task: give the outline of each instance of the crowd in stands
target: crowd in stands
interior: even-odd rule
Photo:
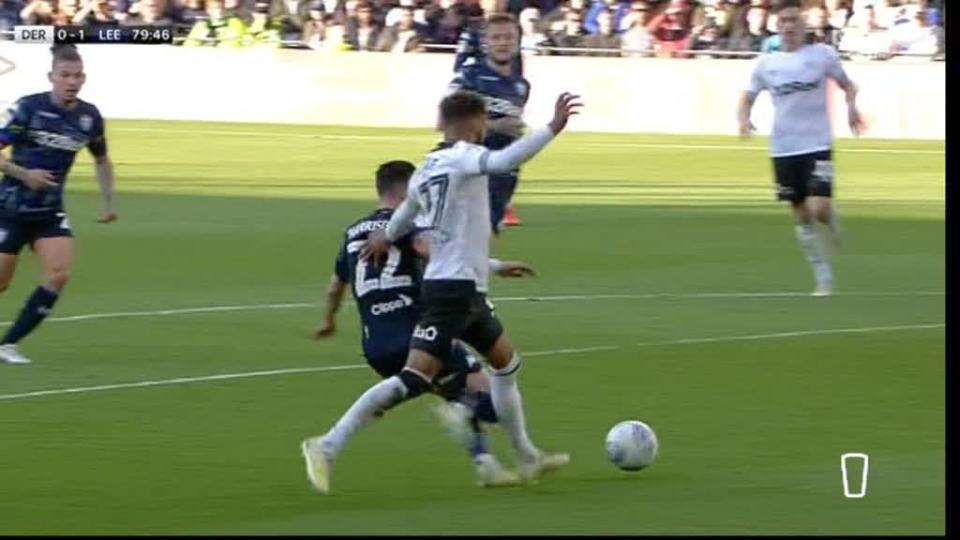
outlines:
[[[382,51],[403,53],[452,50],[465,30],[477,28],[484,16],[501,10],[515,14],[520,24],[523,54],[568,54],[602,56],[727,57],[775,51],[780,47],[771,0],[0,0],[0,31],[21,24],[175,25],[183,46],[251,47],[290,47],[328,51]],[[882,59],[897,55],[943,55],[945,0],[804,0],[804,11],[810,40],[828,43],[844,53]]]

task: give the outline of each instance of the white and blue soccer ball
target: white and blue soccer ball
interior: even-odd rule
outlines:
[[[652,428],[643,422],[636,420],[628,420],[616,424],[608,433],[606,439],[606,453],[609,460],[620,469],[630,471],[639,471],[651,465],[656,458],[658,451],[658,439]]]

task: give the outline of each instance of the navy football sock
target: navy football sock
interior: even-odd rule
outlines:
[[[57,293],[43,286],[39,286],[28,299],[23,309],[16,320],[3,339],[1,344],[15,344],[32,332],[51,311],[59,296]]]
[[[493,405],[490,393],[483,391],[477,393],[477,398],[474,407],[474,415],[477,420],[489,423],[497,423],[497,416],[493,406]]]

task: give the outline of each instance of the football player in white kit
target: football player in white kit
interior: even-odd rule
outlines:
[[[361,255],[377,263],[388,251],[392,243],[408,234],[418,216],[429,228],[430,258],[423,275],[420,317],[414,331],[404,370],[368,388],[326,434],[304,440],[302,446],[309,480],[320,493],[329,493],[331,465],[348,440],[361,428],[394,407],[427,392],[443,367],[454,367],[453,340],[460,339],[483,355],[493,370],[490,385],[491,400],[501,426],[507,434],[518,456],[520,478],[530,481],[569,462],[569,454],[543,452],[533,444],[526,430],[522,401],[516,379],[521,361],[486,297],[488,276],[494,263],[488,258],[491,234],[488,174],[509,172],[534,156],[565,128],[568,119],[580,109],[579,97],[564,93],[557,99],[553,121],[498,151],[481,147],[487,119],[486,101],[478,94],[460,90],[445,97],[440,104],[440,126],[444,133],[445,142],[428,155],[411,180],[406,199],[393,214],[385,228],[371,233]]]
[[[832,200],[834,173],[832,154],[833,139],[828,106],[827,79],[833,79],[845,93],[849,124],[854,135],[859,135],[864,126],[856,104],[857,88],[845,73],[835,50],[825,44],[806,44],[804,21],[799,0],[781,0],[777,9],[777,26],[782,39],[782,51],[762,56],[756,63],[748,88],[742,95],[739,106],[739,132],[742,137],[748,137],[754,129],[749,117],[757,95],[764,89],[771,93],[774,110],[774,121],[770,141],[770,148],[776,180],[778,199],[792,203],[796,235],[807,259],[813,268],[816,284],[814,296],[827,296],[833,291],[834,279],[826,254],[813,227],[814,219],[828,226],[835,243],[839,244],[839,222]]]

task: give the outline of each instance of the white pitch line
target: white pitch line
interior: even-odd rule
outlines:
[[[490,299],[494,302],[531,302],[578,301],[628,299],[702,299],[725,298],[779,298],[810,297],[808,292],[785,291],[783,292],[724,292],[702,293],[639,293],[578,295],[528,296],[502,297]],[[46,322],[76,322],[103,319],[146,317],[264,310],[304,309],[318,307],[319,303],[305,303],[277,303],[196,307],[155,310],[111,312],[84,314],[48,318]],[[916,296],[941,296],[946,293],[940,291],[852,291],[833,293],[837,296],[864,296],[887,297]],[[12,325],[12,321],[0,321],[0,327]]]
[[[297,368],[222,374],[103,385],[33,391],[23,393],[0,395],[0,401],[9,401],[48,396],[98,392],[114,390],[185,384],[280,375],[340,371],[355,370],[367,368],[366,364],[352,364],[346,365]],[[735,336],[725,336],[701,338],[691,338],[665,341],[638,343],[632,347],[662,346],[725,342],[769,340],[807,336],[855,334],[889,331],[900,331],[945,328],[945,323],[922,324],[814,330]],[[521,355],[528,357],[551,356],[620,350],[628,347],[613,345],[528,352]]]
[[[143,133],[196,134],[223,136],[312,139],[327,140],[405,142],[413,140],[436,140],[434,135],[411,134],[406,136],[330,134],[320,133],[314,134],[302,133],[225,130],[148,128],[115,128],[117,132]],[[579,146],[611,148],[664,149],[693,150],[756,151],[766,151],[769,147],[753,145],[693,144],[651,143],[597,143],[583,143]],[[840,153],[876,153],[930,155],[945,155],[945,150],[910,149],[906,148],[844,148]]]

